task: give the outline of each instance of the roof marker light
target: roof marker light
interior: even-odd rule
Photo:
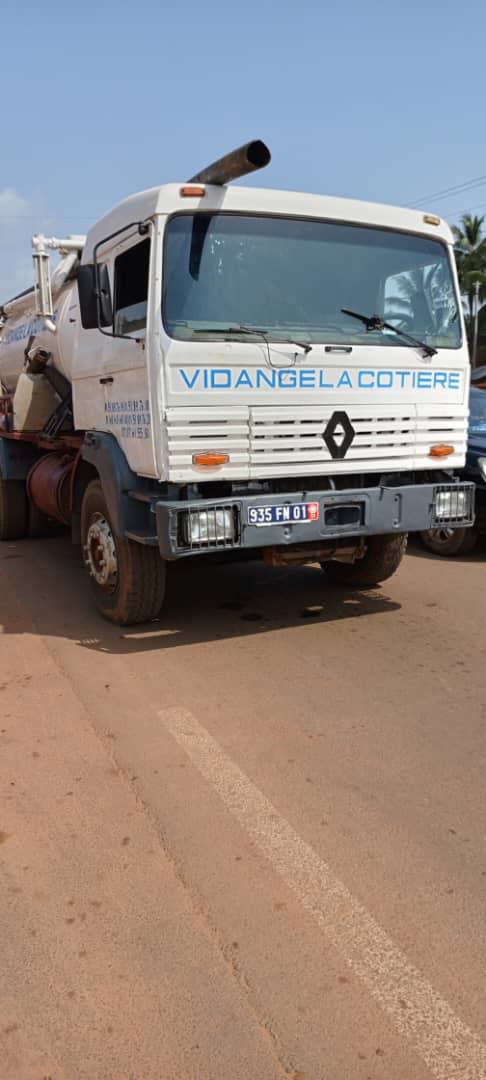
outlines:
[[[205,187],[200,185],[196,185],[186,184],[181,187],[179,193],[181,197],[204,197],[206,193]]]

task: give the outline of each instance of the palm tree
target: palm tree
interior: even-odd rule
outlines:
[[[404,324],[405,330],[407,322],[419,324],[422,334],[431,329],[439,330],[441,321],[450,300],[450,283],[443,265],[437,264],[432,266],[415,268],[397,275],[394,281],[395,294],[386,296],[387,318]]]
[[[461,292],[467,299],[470,326],[472,326],[474,316],[476,291],[475,284],[479,283],[479,301],[486,301],[486,237],[483,232],[484,215],[471,217],[468,213],[461,218],[461,227],[453,225],[453,231],[455,242],[455,250],[459,281]]]

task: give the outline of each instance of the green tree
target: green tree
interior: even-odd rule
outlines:
[[[443,318],[447,318],[447,312],[453,299],[449,277],[443,264],[436,264],[426,267],[420,267],[398,274],[394,280],[394,294],[386,296],[387,317],[407,327],[407,323],[413,324],[414,332],[425,334],[433,330],[439,333]]]
[[[486,236],[483,231],[484,216],[472,216],[466,213],[461,220],[461,226],[454,226],[453,231],[455,242],[455,250],[459,281],[461,292],[467,300],[469,329],[472,325],[475,300],[475,283],[479,283],[479,301],[486,301]]]

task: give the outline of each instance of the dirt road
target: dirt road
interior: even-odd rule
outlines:
[[[0,1080],[355,1080],[486,1080],[485,555],[443,563],[413,549],[397,576],[379,590],[344,595],[329,589],[318,569],[270,570],[260,565],[183,567],[174,571],[167,611],[159,623],[126,632],[103,623],[93,612],[76,550],[63,538],[0,546],[0,741],[1,755],[0,858]]]

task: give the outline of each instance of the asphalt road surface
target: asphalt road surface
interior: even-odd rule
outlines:
[[[0,1080],[486,1080],[485,553],[443,562],[413,548],[396,576],[379,589],[345,594],[328,587],[318,567],[274,571],[259,564],[181,566],[173,572],[168,606],[160,622],[125,632],[102,622],[92,608],[77,552],[64,537],[0,546]]]

